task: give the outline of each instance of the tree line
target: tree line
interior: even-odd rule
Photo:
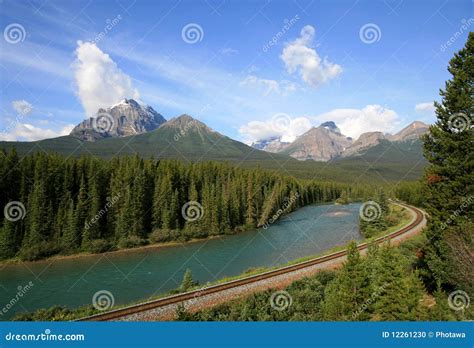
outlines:
[[[304,181],[260,169],[243,169],[224,163],[209,162],[205,163],[185,164],[175,160],[159,160],[125,157],[104,161],[91,156],[77,158],[66,158],[53,154],[37,153],[21,158],[13,151],[0,153],[0,164],[1,186],[0,207],[5,208],[0,227],[0,259],[8,259],[16,256],[28,260],[38,259],[56,254],[68,254],[80,252],[100,252],[152,243],[191,239],[231,233],[268,224],[274,217],[308,204],[335,201],[343,191],[357,197],[364,195],[366,187],[328,182]]]

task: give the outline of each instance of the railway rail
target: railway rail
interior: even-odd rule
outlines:
[[[78,321],[108,321],[115,320],[138,313],[143,312],[161,307],[177,304],[222,291],[250,284],[256,282],[299,270],[343,257],[347,255],[347,249],[312,259],[259,274],[203,288],[142,303],[82,318]],[[417,208],[401,203],[396,203],[409,209],[415,213],[415,218],[411,223],[397,231],[374,240],[375,243],[380,244],[401,236],[409,232],[418,227],[423,222],[425,217],[423,212]],[[360,251],[367,249],[369,243],[360,243],[357,248]]]

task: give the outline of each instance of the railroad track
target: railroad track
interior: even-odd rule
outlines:
[[[256,282],[299,270],[343,257],[347,255],[347,250],[343,250],[302,262],[263,273],[239,279],[216,285],[158,299],[102,313],[97,314],[79,319],[79,321],[107,321],[114,320],[129,316],[138,313],[158,308],[181,303],[185,301],[192,300],[208,295]],[[415,218],[410,224],[399,230],[388,235],[375,239],[374,242],[380,244],[398,237],[412,230],[420,225],[424,220],[424,213],[420,210],[414,207],[404,204],[396,203],[409,209],[415,213]],[[368,243],[360,243],[357,248],[360,252],[368,247]]]

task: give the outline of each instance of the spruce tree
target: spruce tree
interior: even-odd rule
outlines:
[[[441,102],[435,103],[437,120],[436,124],[430,127],[430,131],[424,138],[424,153],[429,163],[424,178],[427,210],[430,215],[427,233],[429,243],[425,250],[426,262],[436,281],[445,285],[460,286],[466,289],[473,289],[472,281],[473,271],[472,265],[467,268],[455,261],[455,254],[464,250],[472,250],[473,240],[472,236],[473,230],[472,222],[474,215],[472,202],[467,204],[465,200],[473,198],[474,172],[474,160],[473,153],[474,133],[473,129],[474,125],[473,115],[474,111],[474,35],[472,31],[464,48],[454,55],[449,64],[448,70],[452,76],[446,83],[444,90],[440,90]],[[450,244],[450,234],[461,243],[452,248]],[[460,224],[465,224],[465,229],[454,229]],[[463,276],[463,279],[454,279],[452,275]]]

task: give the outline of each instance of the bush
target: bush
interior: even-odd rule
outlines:
[[[118,244],[119,248],[132,248],[144,245],[146,244],[146,240],[143,239],[137,236],[128,236],[128,237],[121,239]]]
[[[52,242],[41,242],[37,244],[23,249],[20,254],[20,259],[27,261],[32,261],[51,256],[59,252],[59,247]]]
[[[91,253],[101,253],[105,252],[110,251],[112,250],[112,246],[111,243],[106,240],[102,239],[98,239],[90,242],[90,245],[88,249]]]

